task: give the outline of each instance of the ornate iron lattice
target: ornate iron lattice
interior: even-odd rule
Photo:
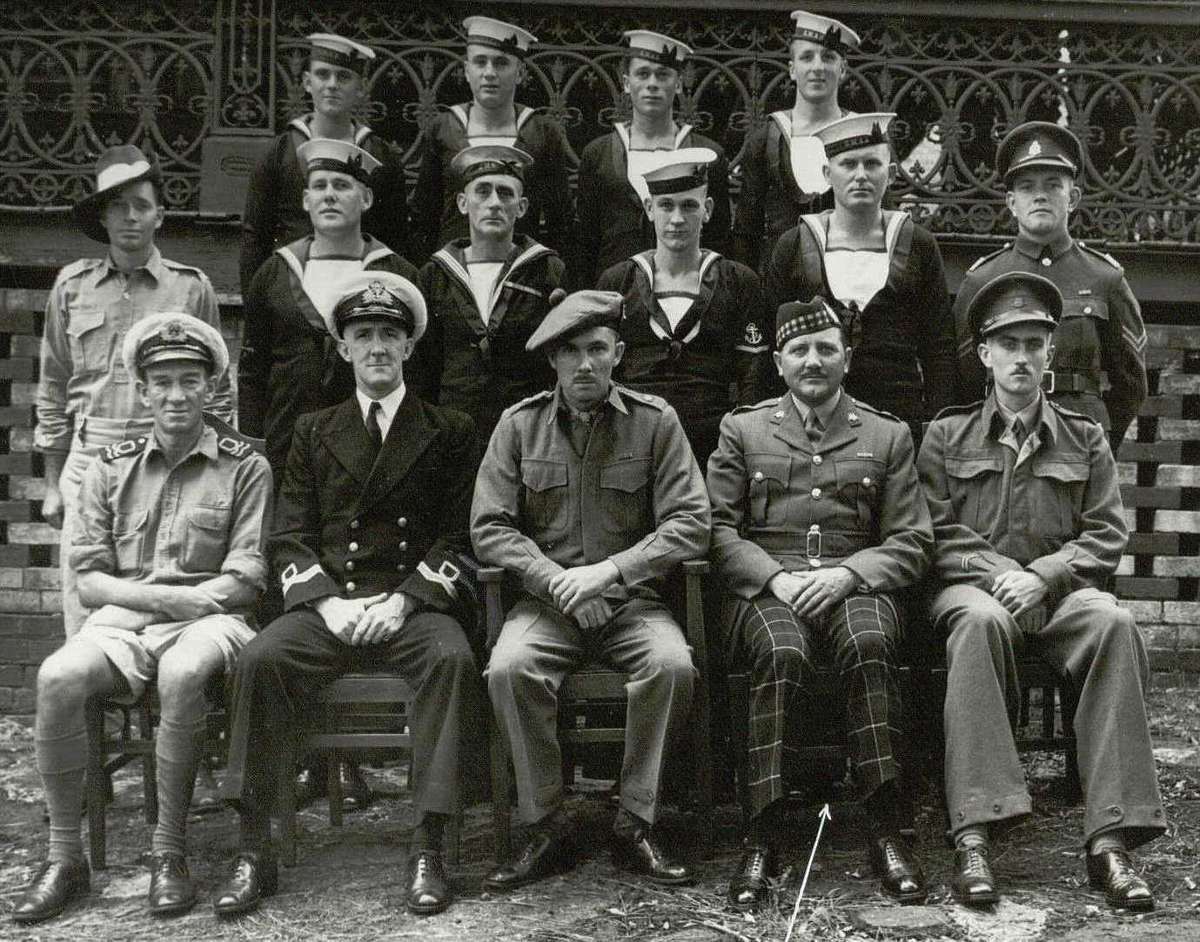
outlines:
[[[71,202],[89,173],[87,152],[118,137],[148,143],[165,159],[171,207],[195,207],[200,142],[209,130],[263,132],[308,108],[300,83],[307,32],[334,31],[367,41],[379,52],[363,118],[404,148],[411,173],[417,169],[420,129],[438,109],[469,98],[459,61],[466,4],[357,3],[327,13],[299,0],[275,0],[272,25],[269,0],[202,0],[191,7],[145,14],[141,4],[112,0],[73,6],[52,22],[48,12],[11,10],[0,15],[0,81],[5,89],[5,123],[0,132],[0,203],[41,206]],[[1055,25],[903,18],[846,18],[865,38],[843,89],[843,104],[854,110],[896,110],[895,139],[903,164],[896,191],[924,223],[941,234],[979,236],[1006,231],[1009,222],[992,164],[997,139],[1024,119],[1064,120],[1089,149],[1077,233],[1107,242],[1200,242],[1200,38],[1200,27],[1137,27],[1096,24],[1067,31]],[[627,114],[628,102],[621,92],[617,45],[622,29],[645,25],[681,37],[698,51],[686,67],[679,113],[737,155],[751,126],[790,103],[793,92],[786,71],[787,18],[782,15],[566,8],[492,5],[488,10],[523,23],[541,39],[518,97],[561,121],[574,153]],[[274,67],[274,114],[262,72],[268,62]],[[211,55],[218,51],[227,62],[217,75]],[[223,35],[211,35],[219,19]]]

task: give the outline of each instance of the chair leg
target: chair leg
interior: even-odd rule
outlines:
[[[155,752],[153,747],[154,731],[148,698],[144,698],[138,706],[138,719],[139,735],[141,739],[150,743],[148,750],[142,756],[142,768],[145,820],[148,825],[156,825],[158,818],[157,773]]]
[[[743,825],[747,825],[751,817],[748,777],[749,773],[749,745],[748,726],[750,719],[750,712],[748,678],[743,675],[731,680],[729,687],[730,721],[731,744],[734,752],[733,758],[737,781],[738,798],[743,818]]]
[[[707,680],[703,675],[699,678],[694,695],[691,736],[692,758],[696,792],[696,806],[704,823],[711,822],[714,803],[713,766],[711,752],[711,716]],[[700,830],[700,851],[702,856],[707,856],[712,848],[713,829],[709,826],[701,826]]]
[[[104,713],[100,700],[90,697],[85,706],[85,721],[88,745],[85,788],[89,836],[89,853],[92,870],[106,870],[106,802],[107,778],[104,768]]]
[[[284,747],[279,766],[278,792],[280,821],[280,860],[285,866],[292,867],[297,863],[297,801],[295,787],[297,753],[296,743],[292,742]]]
[[[343,757],[341,753],[335,750],[330,752],[327,762],[327,788],[330,822],[333,827],[343,827],[343,796],[340,777],[340,765]]]
[[[498,864],[504,864],[512,854],[510,798],[511,782],[509,772],[509,755],[503,739],[503,734],[489,712],[489,741],[492,789],[492,809],[495,858]]]

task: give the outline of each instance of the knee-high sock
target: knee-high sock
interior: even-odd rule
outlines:
[[[152,850],[155,854],[166,853],[186,854],[185,832],[187,811],[191,801],[199,755],[204,735],[204,717],[200,717],[198,721],[185,722],[163,715],[157,732],[155,746],[159,811],[157,824],[152,837]]]
[[[35,737],[36,762],[43,784],[50,823],[48,859],[52,861],[69,862],[82,859],[83,853],[80,826],[86,767],[87,745],[86,728],[80,715],[77,727],[59,728],[55,736],[39,735]]]

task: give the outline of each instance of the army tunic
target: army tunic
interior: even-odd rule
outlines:
[[[853,397],[899,417],[916,430],[945,406],[961,400],[955,358],[955,332],[941,255],[931,234],[902,212],[885,211],[883,215],[887,236],[888,272],[885,284],[850,320],[850,344],[853,348],[852,366],[845,380],[845,388]],[[819,294],[831,302],[839,301],[829,283],[825,265],[826,238],[831,210],[820,214],[802,216],[800,223],[779,240],[764,275],[764,287],[771,305],[797,300],[807,301]]]
[[[1055,402],[1096,419],[1107,430],[1114,448],[1122,439],[1148,393],[1145,359],[1147,339],[1140,309],[1120,266],[1111,256],[1087,247],[1065,235],[1044,247],[1019,234],[1014,242],[974,263],[962,281],[954,307],[960,373],[966,388],[983,395],[986,376],[966,314],[970,302],[980,288],[995,276],[1012,271],[1025,271],[1048,277],[1064,296],[1062,317],[1054,334],[1055,353],[1043,386]]]
[[[751,804],[756,814],[784,795],[782,768],[789,710],[802,695],[813,667],[809,654],[819,637],[830,641],[847,690],[847,722],[859,783],[867,796],[896,775],[898,766],[891,739],[898,734],[901,698],[892,666],[901,625],[890,595],[916,584],[924,574],[933,543],[928,510],[916,480],[912,438],[906,424],[842,393],[818,444],[810,440],[792,395],[735,410],[722,421],[720,442],[708,464],[707,485],[713,505],[712,561],[733,599],[727,607],[727,645],[734,659],[747,663],[751,671],[750,776]],[[801,572],[838,565],[852,571],[858,583],[850,596],[819,621],[801,620],[767,588],[773,576],[786,571]]]
[[[421,271],[419,285],[428,307],[429,325],[412,358],[412,384],[427,400],[462,411],[474,419],[478,441],[485,444],[504,409],[529,396],[553,386],[556,377],[543,352],[527,353],[525,343],[551,308],[551,297],[563,282],[565,265],[554,250],[520,235],[497,277],[486,322],[474,297],[464,255],[470,240],[457,240],[440,249]]]
[[[561,128],[555,120],[525,105],[515,104],[517,136],[512,145],[531,155],[534,164],[527,170],[523,193],[530,200],[528,211],[516,224],[516,231],[546,245],[566,258],[571,250],[571,203],[567,177],[568,147]],[[423,132],[422,161],[412,199],[413,221],[419,237],[418,259],[424,260],[440,247],[470,235],[468,219],[457,209],[457,191],[450,167],[455,154],[472,143],[467,133],[471,104],[454,105],[436,116]]]
[[[651,249],[612,267],[601,276],[597,288],[619,292],[625,299],[620,335],[626,346],[618,374],[622,382],[632,388],[665,398],[677,411],[702,470],[716,444],[720,419],[733,405],[754,403],[764,395],[771,370],[767,337],[769,318],[758,277],[747,267],[705,249],[701,254],[699,294],[674,328],[654,293],[654,253]],[[736,395],[731,403],[730,386],[736,384]]]
[[[576,289],[594,288],[599,276],[608,269],[636,254],[653,248],[656,241],[653,223],[648,219],[641,199],[628,180],[629,124],[616,124],[612,132],[590,142],[583,151],[579,167],[576,206],[577,255],[568,263],[571,282]],[[728,165],[722,148],[714,141],[694,131],[690,125],[681,125],[677,131],[673,148],[706,147],[717,153],[717,160],[708,167],[708,195],[714,202],[712,217],[705,225],[701,239],[702,245],[719,253],[726,251],[730,224],[730,203],[728,191]]]
[[[930,506],[936,544],[932,568],[934,587],[930,611],[935,627],[947,638],[948,690],[945,704],[947,801],[952,831],[1020,817],[1030,811],[1030,800],[1009,724],[1015,723],[1021,695],[1015,662],[1026,649],[1038,654],[1070,680],[1079,697],[1074,720],[1085,801],[1085,837],[1122,827],[1131,848],[1165,829],[1143,699],[1150,665],[1136,624],[1103,587],[1119,563],[1128,536],[1112,454],[1099,423],[1042,398],[1041,416],[1019,454],[1003,442],[1005,422],[993,395],[982,402],[946,410],[932,422],[922,442],[917,468]],[[990,595],[994,577],[1007,570],[1024,570],[1039,575],[1050,589],[1042,605],[1017,620]]]
[[[307,176],[297,154],[297,147],[312,138],[312,114],[292,120],[259,160],[250,179],[242,222],[242,235],[239,262],[240,284],[243,297],[248,296],[255,275],[276,249],[298,240],[312,233],[311,219],[301,204]],[[353,143],[382,162],[370,179],[374,202],[362,218],[362,231],[403,254],[409,251],[408,209],[402,155],[396,146],[382,138],[366,125],[356,125]]]

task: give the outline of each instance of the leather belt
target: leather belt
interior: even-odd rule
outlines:
[[[1065,370],[1046,370],[1042,378],[1042,388],[1045,393],[1049,394],[1073,392],[1100,395],[1106,383],[1106,374],[1102,371],[1096,373]]]

